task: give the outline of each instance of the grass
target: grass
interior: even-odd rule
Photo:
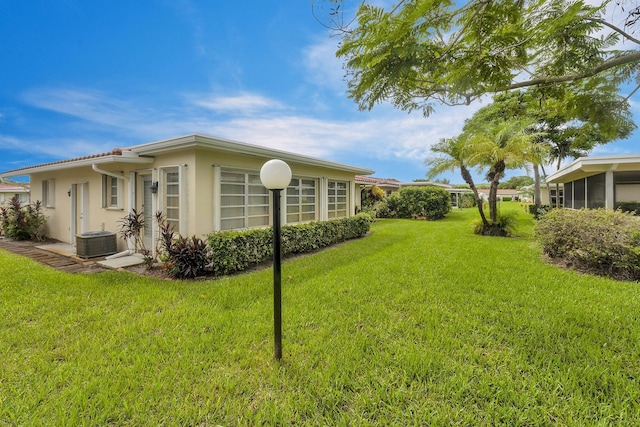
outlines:
[[[283,267],[283,361],[273,361],[272,274],[270,269],[213,281],[175,282],[143,278],[122,271],[83,276],[58,272],[16,255],[0,251],[0,425],[550,425],[638,425],[640,421],[640,288],[637,283],[619,282],[557,269],[544,263],[531,239],[532,219],[521,215],[521,238],[493,238],[474,236],[470,231],[477,212],[454,210],[445,221],[384,220],[373,225],[371,236],[286,262]]]

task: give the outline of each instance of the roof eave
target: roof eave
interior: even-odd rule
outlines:
[[[604,172],[617,170],[620,165],[636,164],[640,165],[640,155],[617,155],[607,156],[581,157],[575,160],[570,164],[548,176],[546,181],[549,183],[563,183],[587,177]]]
[[[212,137],[200,134],[193,134],[185,136],[129,147],[130,150],[141,155],[154,155],[187,148],[207,148],[247,155],[263,157],[267,159],[276,158],[289,162],[314,166],[337,169],[354,173],[360,175],[369,175],[374,173],[373,170],[325,160],[275,149],[267,148],[245,143],[226,139]]]
[[[44,165],[4,172],[0,176],[5,177],[13,177],[28,176],[37,173],[49,172],[84,166],[90,166],[94,164],[125,163],[134,164],[149,164],[154,162],[153,157],[145,157],[126,155],[111,155],[107,156],[84,159],[74,161],[46,164]]]

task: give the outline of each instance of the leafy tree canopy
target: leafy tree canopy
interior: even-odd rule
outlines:
[[[526,176],[518,176],[512,177],[507,180],[500,183],[498,187],[500,189],[519,189],[520,187],[532,185],[534,184],[534,180],[532,177]]]
[[[522,91],[513,91],[495,95],[492,103],[482,108],[475,113],[473,121],[484,126],[489,122],[497,124],[506,121],[517,119],[531,120],[532,129],[540,133],[538,142],[549,146],[550,159],[559,162],[568,157],[578,157],[588,154],[595,146],[605,144],[614,140],[626,138],[637,128],[633,121],[629,103],[618,94],[618,88],[608,83],[605,79],[598,77],[587,82],[582,81],[555,87],[537,87]]]
[[[421,110],[426,116],[433,111],[434,101],[448,105],[468,104],[484,94],[531,87],[552,87],[561,83],[580,82],[587,88],[597,79],[596,86],[605,81],[614,88],[637,77],[640,52],[636,49],[640,41],[603,18],[603,10],[611,0],[606,0],[599,6],[590,6],[579,0],[470,0],[465,3],[448,0],[402,0],[389,10],[363,3],[358,9],[354,28],[345,30],[337,55],[345,59],[349,94],[362,109],[371,109],[376,103],[388,101],[404,111]],[[618,44],[624,38],[626,49],[620,49]]]

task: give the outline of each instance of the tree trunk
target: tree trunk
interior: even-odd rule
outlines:
[[[474,182],[470,173],[468,169],[462,164],[460,166],[461,174],[465,182],[469,185],[473,192],[479,212],[482,221],[485,226],[489,225],[483,210],[483,202],[481,197],[480,197]]]
[[[495,178],[498,174],[494,174],[491,179],[490,184],[489,198],[488,200],[490,215],[491,224],[495,224],[497,221],[497,192],[498,180]]]
[[[489,201],[490,217],[491,223],[493,224],[497,223],[498,218],[497,209],[497,191],[500,179],[504,171],[506,166],[504,161],[499,161],[493,166],[493,171],[489,173],[490,183]]]
[[[538,163],[533,165],[534,177],[534,203],[536,207],[536,210],[540,208],[541,204],[541,195],[540,176],[539,167]]]
[[[547,183],[547,188],[549,203],[551,207],[551,192],[550,185],[551,184]],[[559,204],[559,199],[558,186],[556,183],[556,207],[560,207]],[[541,165],[542,172],[546,182],[547,175],[543,165]]]

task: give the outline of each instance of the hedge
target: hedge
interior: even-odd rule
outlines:
[[[617,205],[617,209],[618,209],[624,212],[632,212],[636,214],[636,215],[640,215],[640,203],[636,202],[619,202]]]
[[[530,204],[532,205],[528,205],[529,213],[533,215],[535,219],[539,219],[543,216],[545,215],[553,209],[555,209],[555,207],[548,205],[540,205],[539,207],[534,204]]]
[[[449,192],[439,187],[432,186],[424,187],[411,186],[399,188],[399,191],[393,193],[385,199],[385,203],[378,211],[378,215],[382,217],[401,218],[424,218],[430,220],[435,220],[444,219],[447,213],[451,212],[451,197]]]
[[[542,247],[543,252],[552,258],[563,259],[579,270],[583,270],[617,279],[628,280],[640,280],[640,219],[628,213],[599,209],[572,210],[564,209],[554,209],[541,218],[535,229],[536,238]]]
[[[273,258],[272,235],[272,228],[239,231],[226,231],[210,233],[207,237],[208,249],[207,257],[211,260],[211,269],[216,276],[229,274],[245,270]],[[282,255],[306,253],[348,240],[365,236],[370,228],[371,218],[368,214],[361,213],[354,217],[338,219],[327,221],[283,226],[281,230],[282,242]]]

